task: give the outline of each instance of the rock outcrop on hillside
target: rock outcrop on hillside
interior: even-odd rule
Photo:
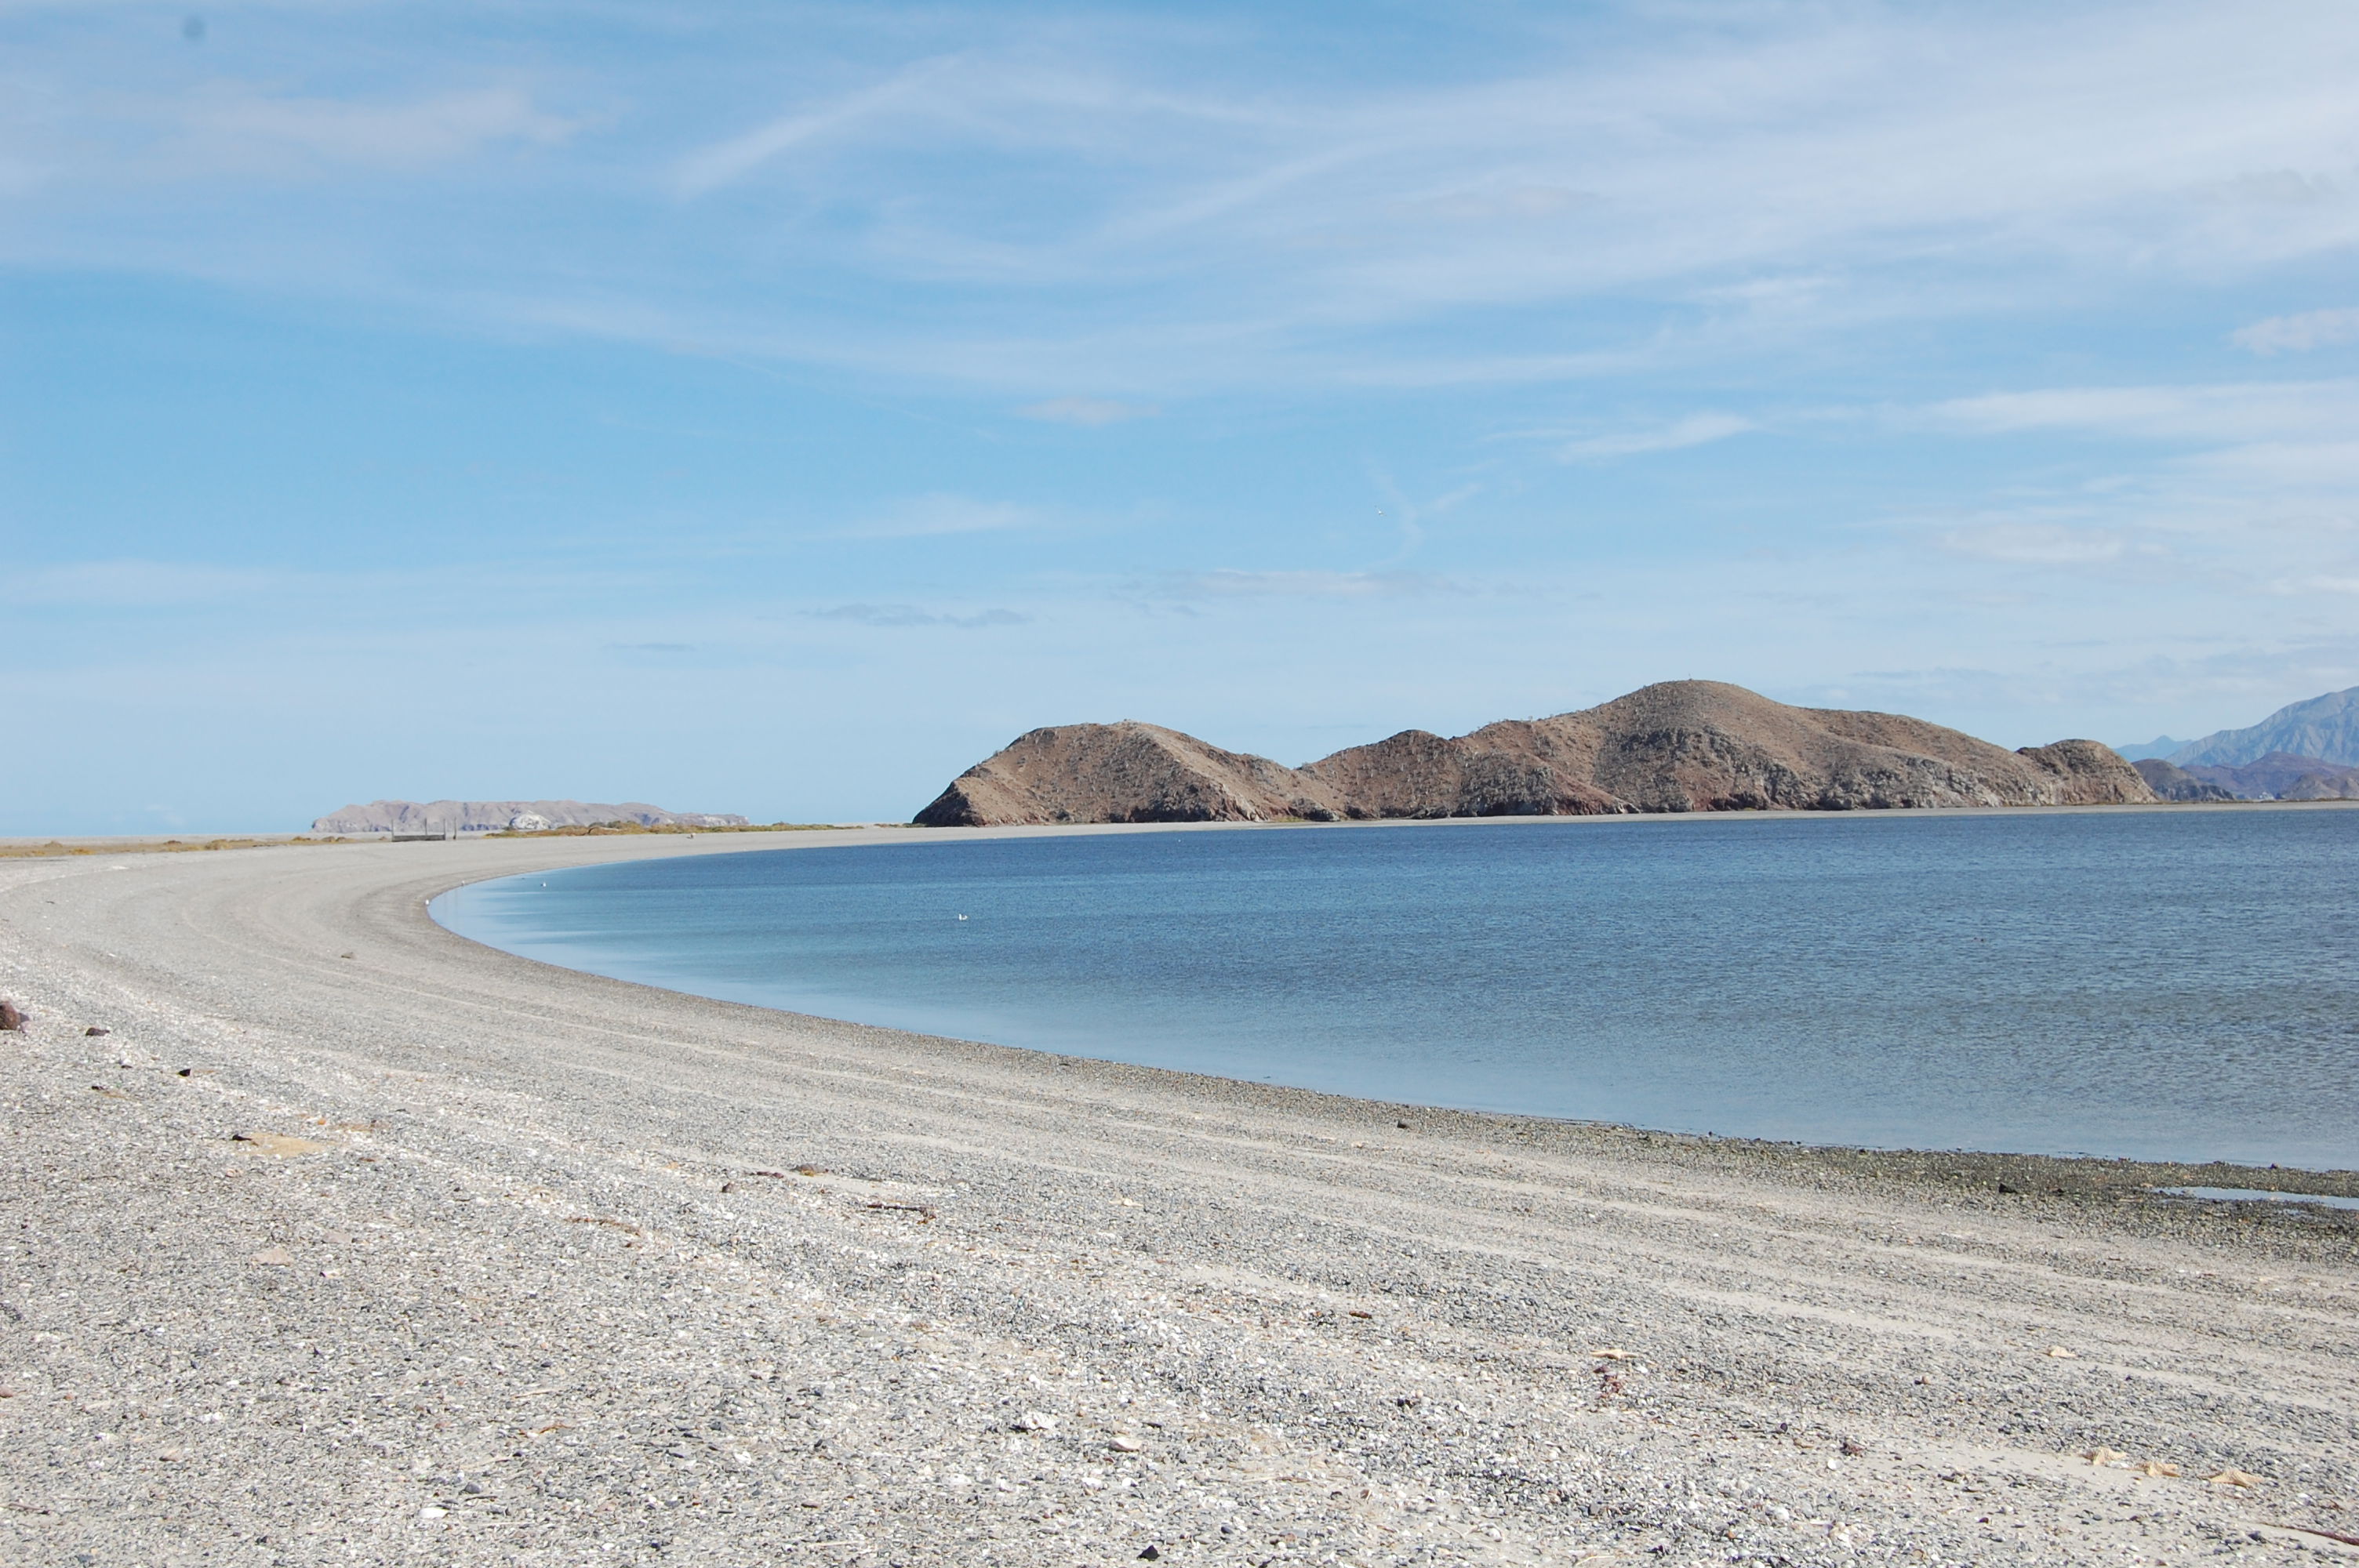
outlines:
[[[931,827],[1027,823],[1410,818],[1751,809],[1840,809],[2149,803],[2158,798],[2135,769],[2100,743],[2072,740],[2016,752],[1907,716],[1793,708],[1723,683],[1684,681],[1652,686],[1596,708],[1542,719],[1502,721],[1454,739],[1413,730],[1293,769],[1260,757],[1226,752],[1178,732],[1136,722],[1035,730],[962,775],[915,819]]]
[[[433,801],[379,800],[364,805],[352,805],[313,821],[312,832],[342,835],[380,833],[438,833],[506,830],[521,818],[538,818],[521,825],[533,827],[584,826],[618,822],[645,826],[743,827],[748,818],[734,814],[676,813],[644,803],[602,804],[566,800],[515,801]]]
[[[2025,757],[2059,781],[2060,797],[2056,804],[2073,805],[2152,804],[2157,798],[2136,770],[2104,743],[2082,739],[2070,739],[2038,747],[2020,749],[2016,754]]]

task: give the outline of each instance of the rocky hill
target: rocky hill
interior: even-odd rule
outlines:
[[[2359,687],[2353,687],[2288,705],[2252,728],[2220,731],[2187,743],[2169,755],[2168,761],[2184,769],[2194,765],[2240,767],[2276,753],[2347,765],[2359,765]]]
[[[1413,730],[1296,768],[1217,748],[1164,728],[1132,721],[1037,729],[960,776],[915,818],[928,826],[1163,821],[1248,821],[1293,816],[1316,820],[1701,811],[2149,803],[2158,798],[2136,771],[2104,745],[2082,740],[2014,752],[1903,715],[1792,708],[1724,683],[1684,681],[1652,686],[1596,708],[1541,719],[1503,721],[1454,739]]]
[[[677,813],[643,803],[603,804],[565,800],[516,801],[433,801],[379,800],[364,805],[352,805],[313,821],[312,832],[342,835],[377,833],[432,833],[505,830],[513,826],[549,827],[624,822],[645,826],[741,827],[748,824],[743,815]]]
[[[1087,723],[1034,730],[960,776],[914,820],[928,826],[977,826],[1021,823],[1080,823],[1263,820],[1291,816],[1325,820],[1343,815],[1339,795],[1299,772],[1260,757],[1228,752],[1173,730],[1135,720],[1108,724]]]

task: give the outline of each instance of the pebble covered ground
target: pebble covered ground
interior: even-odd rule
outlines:
[[[467,944],[428,921],[424,899],[458,880],[590,860],[759,847],[739,837],[332,847],[0,863],[0,993],[27,1014],[0,1054],[0,1562],[28,1564],[724,1564],[2286,1563],[2358,1554],[2359,1215],[2158,1198],[2156,1181],[2222,1175],[2092,1162],[1846,1153],[1421,1110],[901,1034],[682,997],[549,968]]]

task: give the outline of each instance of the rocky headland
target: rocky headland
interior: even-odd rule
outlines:
[[[1782,809],[1821,810],[2155,803],[2158,796],[2138,772],[2102,743],[2076,739],[2016,752],[1905,715],[1789,707],[1724,682],[1682,681],[1653,685],[1595,708],[1538,719],[1501,721],[1453,739],[1414,729],[1294,768],[1147,723],[1081,724],[1036,729],[962,774],[914,819],[933,827],[1179,821],[1346,820]]]

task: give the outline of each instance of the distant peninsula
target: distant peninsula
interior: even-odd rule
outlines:
[[[742,815],[675,812],[644,803],[601,804],[570,800],[464,801],[445,799],[424,803],[404,800],[377,800],[365,805],[351,805],[313,821],[312,832],[340,835],[386,833],[403,834],[526,830],[623,823],[644,827],[724,827],[748,826],[748,819]]]
[[[1790,707],[1731,684],[1690,680],[1653,685],[1594,708],[1539,719],[1499,721],[1456,739],[1412,730],[1298,767],[1221,749],[1177,731],[1133,720],[1035,729],[956,778],[914,821],[934,827],[1299,819],[1317,821],[1786,809],[1821,810],[2155,803],[2158,796],[2138,772],[2104,744],[2076,739],[2015,752],[1913,717]]]

